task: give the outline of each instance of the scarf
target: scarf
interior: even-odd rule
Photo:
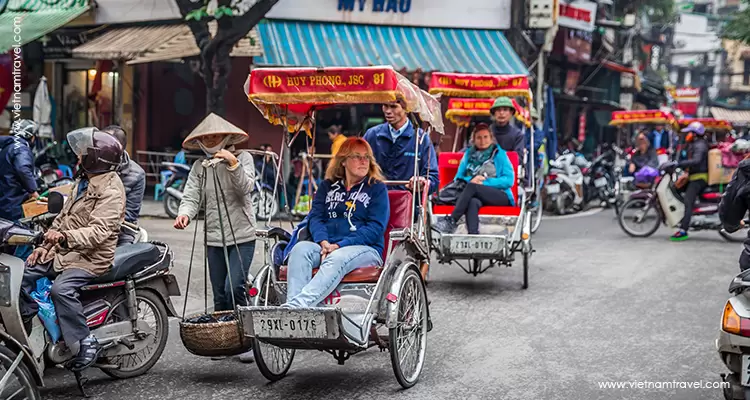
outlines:
[[[469,149],[468,160],[467,158],[466,176],[470,178],[474,177],[478,172],[482,165],[484,164],[492,158],[496,149],[494,145],[493,145],[484,150],[478,150],[474,145]]]

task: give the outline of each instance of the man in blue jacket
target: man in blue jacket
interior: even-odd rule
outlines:
[[[383,124],[372,127],[365,133],[364,138],[370,145],[373,151],[375,158],[387,180],[413,181],[414,175],[414,157],[417,157],[420,177],[428,177],[430,186],[429,190],[430,194],[438,189],[438,166],[436,153],[430,139],[422,129],[414,127],[407,117],[404,100],[400,100],[396,103],[386,104],[382,107],[387,122]],[[390,189],[403,189],[403,187],[391,186]],[[419,141],[418,154],[414,153]],[[412,188],[410,183],[406,189]]]
[[[14,221],[21,219],[23,215],[22,203],[27,199],[38,197],[36,180],[34,173],[34,158],[31,148],[37,129],[37,124],[29,120],[19,120],[12,123],[12,130],[13,136],[0,137],[0,217]]]

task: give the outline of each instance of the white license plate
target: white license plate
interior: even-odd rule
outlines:
[[[253,325],[256,336],[267,338],[327,338],[327,333],[325,319],[325,315],[321,314],[317,315],[310,314],[300,315],[294,315],[293,313],[289,315],[281,315],[275,314],[271,315],[253,314]]]
[[[499,254],[501,251],[505,240],[501,237],[478,237],[461,236],[457,237],[452,237],[450,244],[450,253],[455,254]]]
[[[548,184],[546,187],[546,191],[548,195],[551,194],[558,194],[560,191],[560,185],[557,183],[553,183],[555,184]]]
[[[750,386],[750,355],[742,355],[742,362],[741,379],[740,384],[744,386]]]
[[[604,177],[599,178],[595,179],[594,183],[595,187],[600,188],[598,187],[603,187],[607,185],[607,179]]]

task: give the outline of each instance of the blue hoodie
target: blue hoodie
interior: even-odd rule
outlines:
[[[327,179],[320,185],[315,195],[311,210],[308,216],[310,234],[314,242],[319,243],[324,240],[342,247],[357,245],[369,246],[375,248],[381,254],[383,250],[386,225],[390,216],[389,202],[386,185],[381,182],[369,183],[369,179],[365,178],[363,182],[355,185],[348,192],[343,181],[333,182]],[[349,219],[349,208],[354,208]],[[356,198],[352,206],[351,201]],[[352,230],[353,225],[357,230]]]
[[[515,206],[514,197],[511,191],[515,177],[513,166],[506,153],[499,145],[496,145],[496,151],[493,160],[496,170],[496,176],[486,179],[483,183],[483,185],[503,190],[506,192],[511,206]],[[470,151],[466,151],[461,161],[456,175],[456,179],[460,179],[469,182],[472,178],[466,176],[466,170]]]
[[[414,174],[414,157],[418,156],[418,167],[420,176],[428,176],[430,181],[430,194],[438,189],[438,162],[434,147],[432,145],[430,138],[425,136],[424,132],[419,128],[417,136],[411,123],[407,121],[408,126],[403,133],[394,140],[391,135],[388,122],[383,124],[372,127],[365,133],[364,138],[372,148],[376,160],[388,180],[406,181],[412,178]],[[416,140],[420,140],[418,155],[415,156]],[[403,190],[403,187],[392,186],[390,190]]]
[[[37,190],[37,185],[34,173],[34,158],[31,148],[26,140],[10,136],[2,136],[0,140],[0,217],[12,220],[17,220],[23,217],[22,203],[29,195]]]

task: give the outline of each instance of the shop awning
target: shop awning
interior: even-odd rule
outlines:
[[[514,51],[501,31],[495,30],[381,26],[289,21],[265,21],[258,26],[265,54],[254,60],[255,65],[313,67],[390,65],[397,69],[405,68],[409,70],[439,71],[448,72],[528,75],[528,69]]]
[[[711,113],[715,119],[724,120],[728,121],[734,124],[742,125],[746,125],[750,124],[750,110],[732,110],[724,108],[718,107],[711,107],[710,109]]]
[[[0,53],[7,52],[14,45],[23,45],[39,38],[46,34],[55,30],[71,21],[85,12],[89,9],[89,0],[71,0],[63,2],[52,2],[41,0],[9,0],[4,10],[0,15]]]
[[[96,59],[129,60],[128,64],[173,60],[200,55],[200,51],[189,28],[183,24],[171,25],[147,26],[114,29],[91,41],[73,49],[73,55],[77,58]],[[256,31],[252,30],[247,37],[239,41],[230,55],[236,57],[250,57],[262,54],[259,38]],[[209,27],[211,34],[215,34],[216,28],[215,23],[210,23]]]

